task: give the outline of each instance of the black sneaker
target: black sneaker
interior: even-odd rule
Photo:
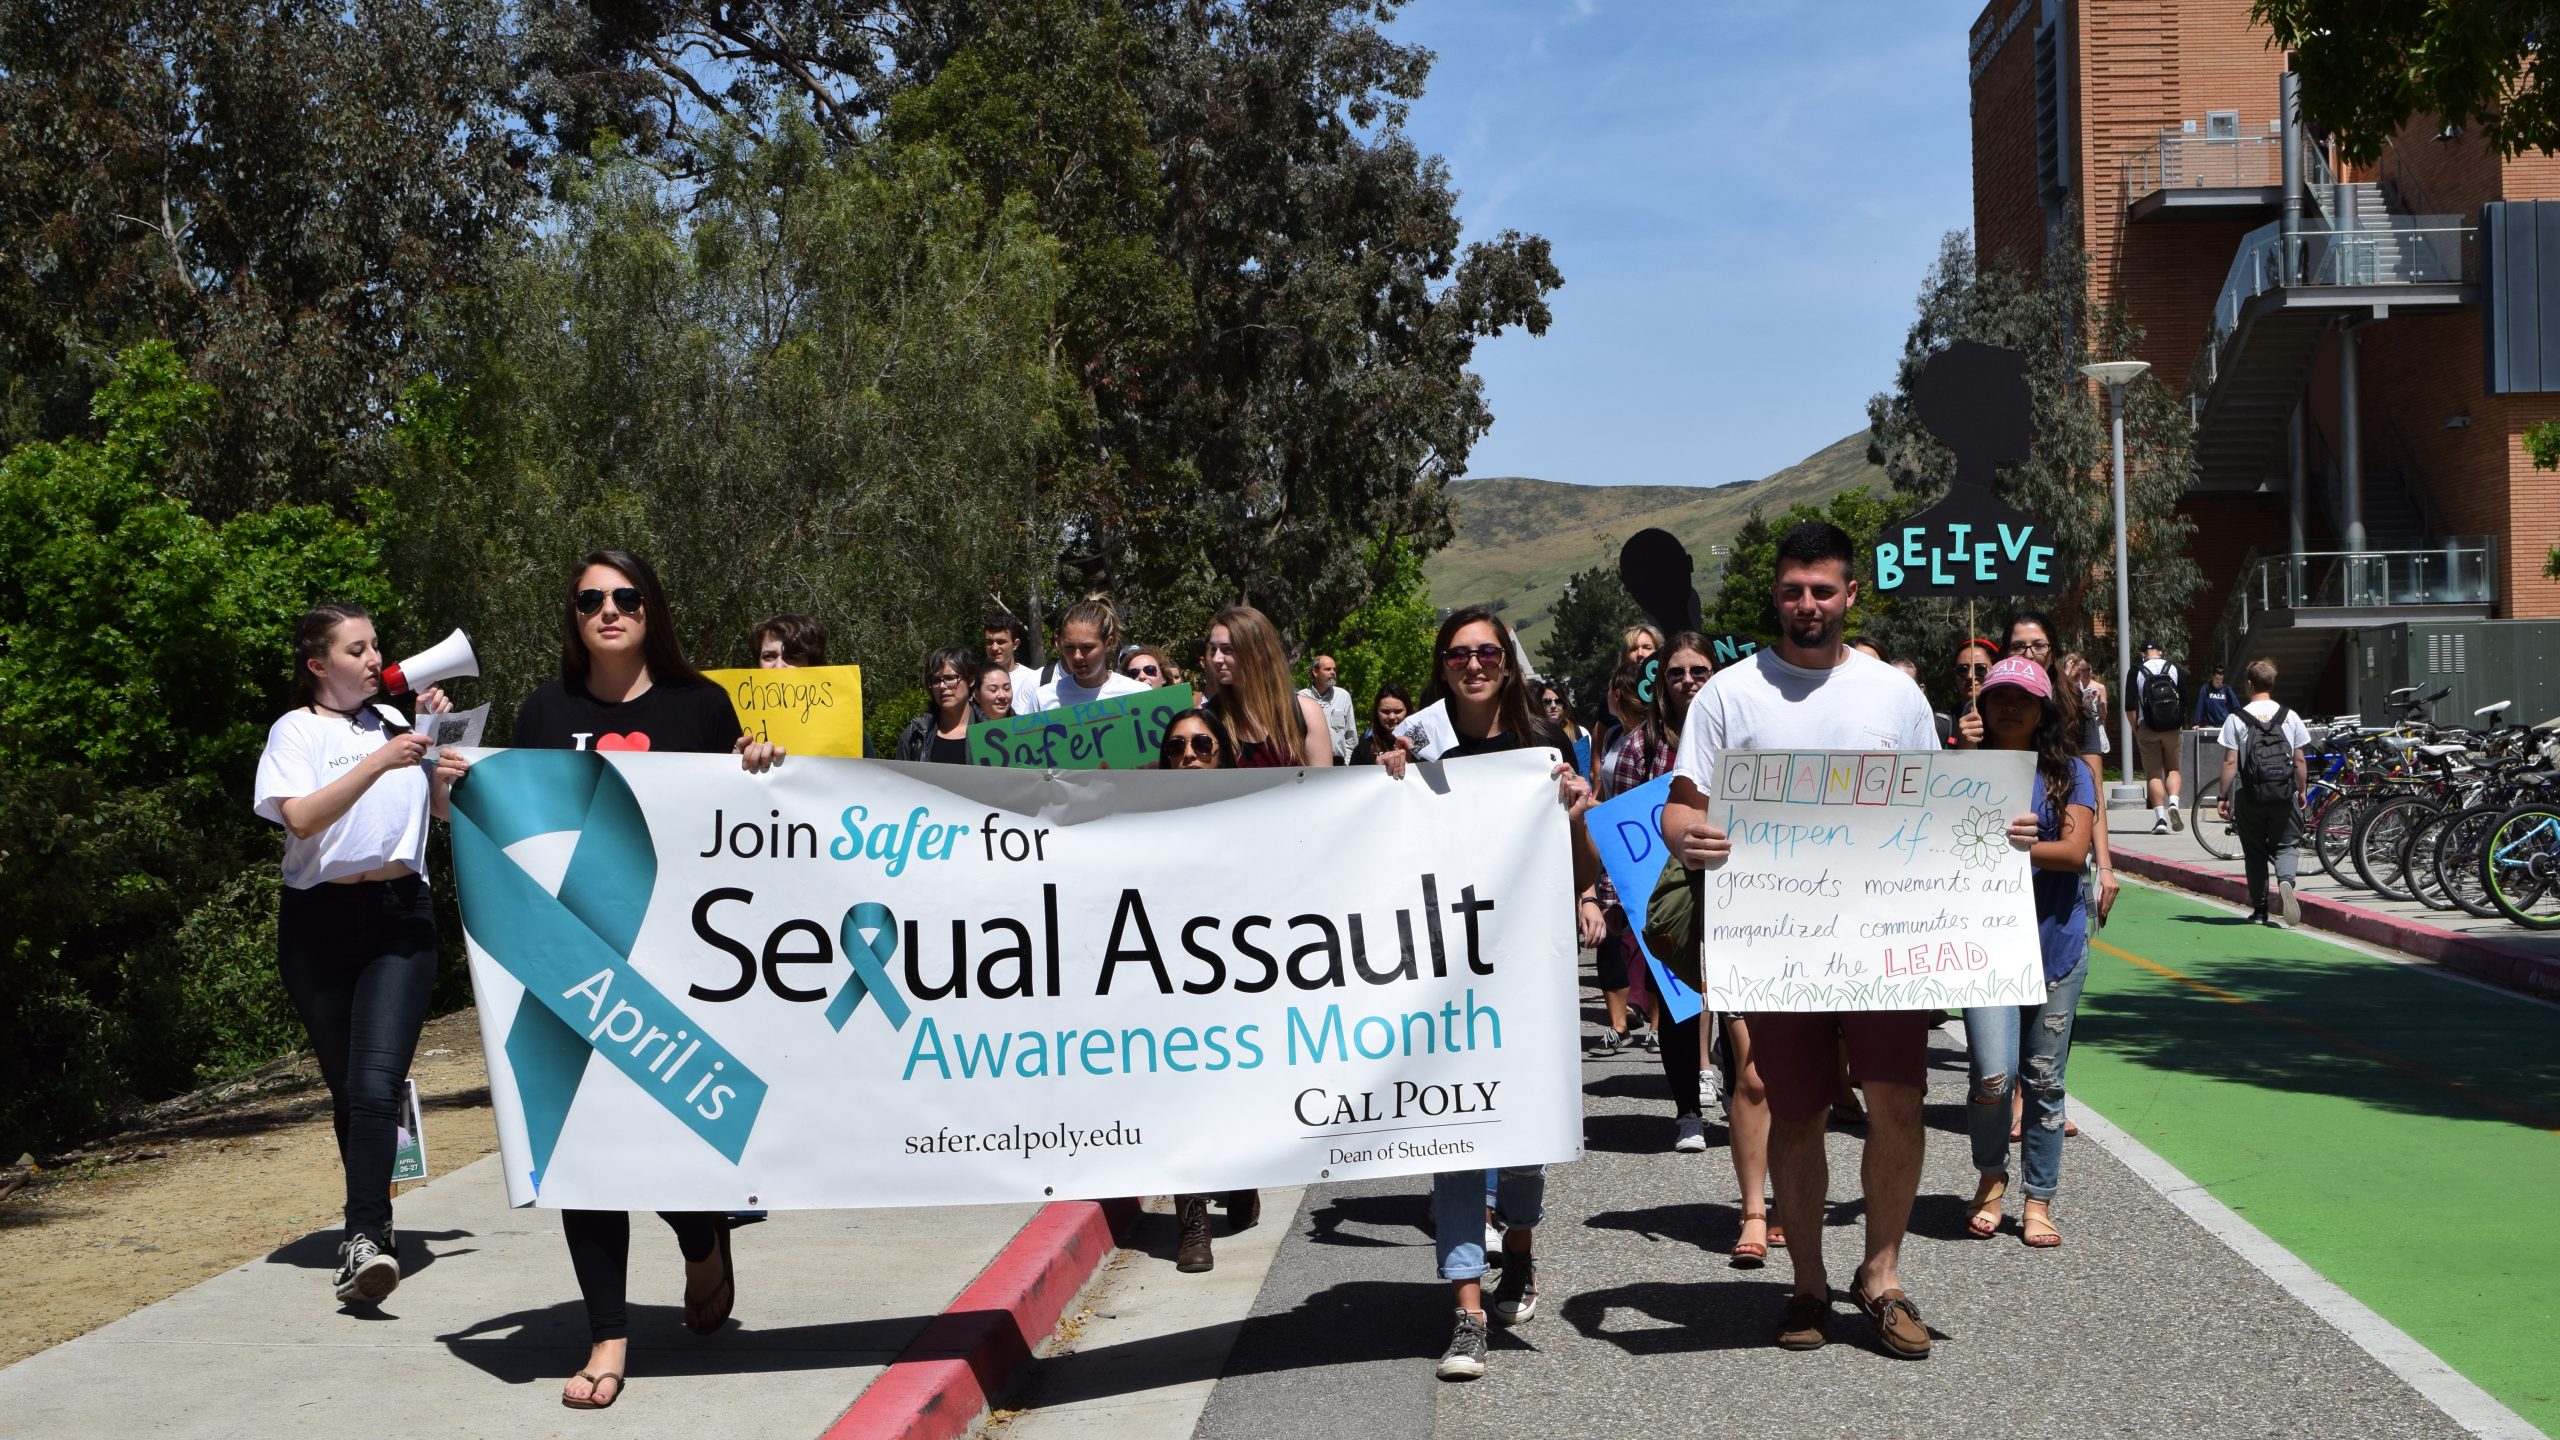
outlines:
[[[1707,1148],[1704,1123],[1701,1116],[1694,1113],[1685,1113],[1676,1117],[1674,1151],[1682,1153],[1701,1153]]]
[[[1489,1311],[1493,1323],[1514,1326],[1529,1323],[1536,1315],[1539,1297],[1533,1258],[1525,1255],[1516,1259],[1507,1257],[1503,1276]]]
[[[1483,1314],[1458,1309],[1452,1338],[1436,1369],[1436,1377],[1443,1380],[1472,1380],[1484,1374],[1488,1338],[1487,1321]]]
[[[1626,1044],[1626,1034],[1605,1026],[1599,1037],[1586,1052],[1586,1058],[1591,1059],[1607,1058],[1616,1055]]]
[[[1624,1037],[1625,1043],[1630,1046],[1650,1049],[1657,1042],[1651,1027],[1641,1020],[1631,1020]]]
[[[341,1262],[334,1278],[335,1296],[342,1303],[377,1303],[393,1292],[399,1283],[400,1273],[397,1261],[380,1249],[370,1237],[359,1234],[342,1242],[339,1251]]]
[[[2258,908],[2251,911],[2244,922],[2253,925],[2262,925],[2268,922],[2268,912],[2263,908]]]

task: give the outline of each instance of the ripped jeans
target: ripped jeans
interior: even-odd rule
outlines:
[[[2020,1084],[2024,1097],[2021,1146],[2024,1192],[2028,1198],[2050,1202],[2058,1189],[2064,1133],[2064,1085],[2072,1026],[2089,967],[2085,949],[2075,966],[2060,979],[2048,981],[2043,1005],[1975,1007],[1964,1010],[1972,1077],[1966,1107],[1975,1167],[1985,1175],[2007,1170],[2011,1086]]]

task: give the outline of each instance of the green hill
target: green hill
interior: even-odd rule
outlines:
[[[1710,590],[1722,566],[1708,548],[1728,541],[1754,507],[1773,517],[1797,502],[1823,503],[1835,494],[1865,484],[1882,491],[1888,484],[1881,469],[1866,462],[1867,433],[1862,430],[1762,480],[1705,488],[1677,486],[1593,486],[1508,477],[1458,481],[1450,486],[1457,537],[1425,566],[1434,605],[1445,608],[1469,604],[1493,605],[1519,630],[1533,654],[1544,635],[1550,610],[1569,576],[1596,563],[1613,563],[1624,538],[1646,527],[1660,527],[1680,538],[1696,558],[1701,594]]]

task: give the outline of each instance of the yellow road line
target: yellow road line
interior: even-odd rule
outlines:
[[[2395,1069],[2410,1077],[2453,1094],[2496,1115],[2560,1136],[2560,1120],[2433,1072],[2397,1056],[2188,975],[2093,936],[2090,947],[2126,961],[2212,999],[2235,1006],[2302,1031],[2339,1050]]]

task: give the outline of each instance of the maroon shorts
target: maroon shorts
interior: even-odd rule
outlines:
[[[1844,1040],[1851,1077],[1855,1083],[1881,1082],[1925,1086],[1928,1037],[1933,1015],[1928,1010],[1827,1013],[1752,1013],[1745,1016],[1753,1064],[1762,1082],[1774,1117],[1799,1121],[1827,1111],[1836,1097],[1838,1053]]]

